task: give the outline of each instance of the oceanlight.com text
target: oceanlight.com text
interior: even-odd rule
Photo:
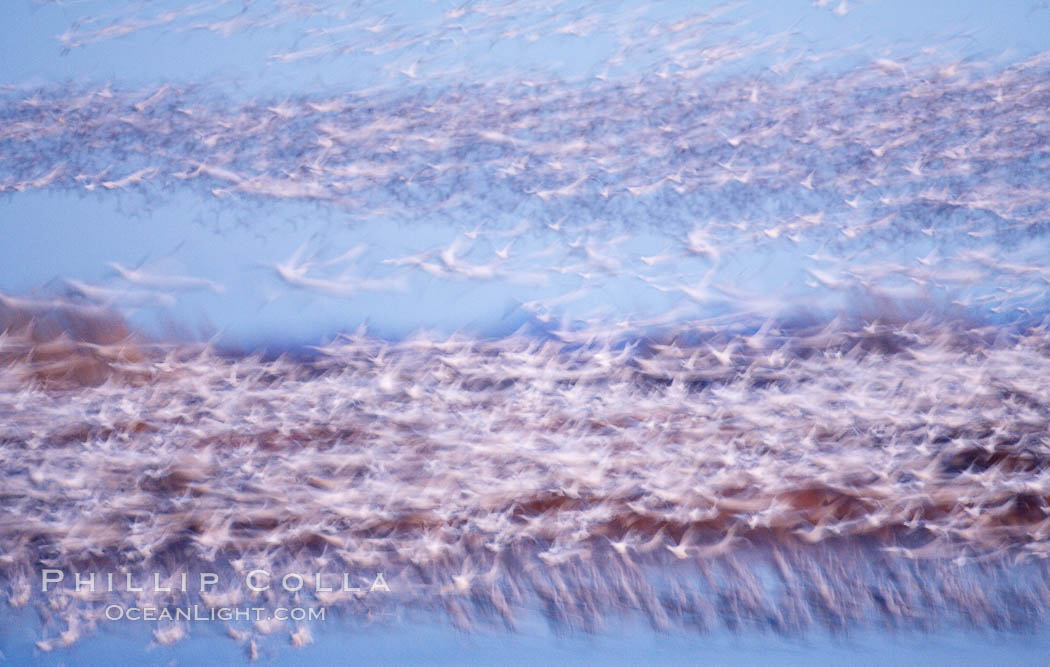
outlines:
[[[178,607],[135,606],[127,607],[112,603],[105,608],[104,613],[106,619],[112,621],[126,620],[133,621],[246,621],[252,622],[269,620],[286,621],[324,621],[326,616],[326,608],[287,607],[279,607],[272,609],[261,607],[217,607],[213,608],[197,605]]]

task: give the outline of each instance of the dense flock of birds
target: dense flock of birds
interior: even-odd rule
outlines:
[[[5,304],[0,433],[5,517],[0,526],[4,594],[12,605],[38,604],[46,618],[43,650],[68,644],[100,622],[113,599],[164,606],[195,598],[195,594],[75,592],[68,586],[37,593],[38,570],[161,573],[167,582],[186,571],[226,571],[225,585],[198,598],[207,605],[321,603],[373,620],[415,609],[444,609],[456,624],[514,623],[530,609],[542,609],[556,625],[595,630],[626,614],[644,614],[657,627],[749,627],[786,632],[884,622],[892,627],[931,627],[954,619],[981,627],[1028,628],[1046,619],[1050,544],[1050,456],[1045,378],[1050,374],[1050,336],[1046,325],[1007,335],[997,327],[932,319],[772,323],[745,331],[685,326],[656,338],[568,343],[526,335],[487,341],[461,337],[390,342],[349,334],[303,358],[223,355],[213,349],[141,343],[106,312],[49,303],[47,319],[10,300]],[[275,573],[351,573],[365,581],[382,571],[390,594],[311,593],[251,598],[238,578],[256,567]],[[263,622],[230,624],[230,634],[256,648],[264,635],[284,631],[300,644],[309,628]],[[188,623],[161,623],[154,635],[162,643],[186,636]],[[83,338],[48,338],[56,330],[78,330]]]
[[[751,627],[787,632],[870,623],[922,628],[949,620],[1002,629],[1044,623],[1050,606],[1050,441],[1047,227],[1050,142],[1050,66],[1044,53],[1016,63],[942,58],[938,49],[870,57],[800,48],[793,33],[754,36],[734,6],[692,16],[654,17],[626,2],[612,10],[551,8],[549,3],[472,3],[405,24],[367,4],[236,3],[219,1],[166,10],[153,3],[80,21],[59,38],[68,50],[150,29],[234,32],[302,25],[295,48],[273,55],[273,64],[386,54],[379,83],[366,89],[244,99],[204,83],[167,83],[148,90],[73,82],[0,90],[0,190],[12,198],[33,190],[153,199],[191,194],[242,209],[286,199],[340,212],[352,219],[452,229],[446,243],[394,256],[364,243],[325,254],[306,245],[269,265],[273,281],[331,299],[407,290],[420,278],[517,285],[534,326],[497,340],[464,335],[384,341],[360,331],[290,356],[233,353],[202,344],[151,340],[124,325],[117,308],[171,305],[183,290],[226,291],[216,280],[112,262],[112,285],[67,280],[63,296],[0,296],[0,590],[12,606],[37,605],[45,620],[41,650],[70,644],[100,623],[109,595],[36,590],[39,568],[176,574],[196,570],[385,573],[389,596],[307,592],[294,596],[373,619],[414,609],[444,609],[456,624],[515,623],[531,608],[570,628],[597,629],[623,614],[643,614],[656,626]],[[594,70],[574,77],[459,67],[456,53],[585,38],[612,49]],[[566,305],[625,277],[669,306],[648,317],[566,317]],[[232,623],[229,632],[255,650],[261,635],[281,631],[306,644],[309,627]],[[211,607],[250,601],[240,586],[199,596]],[[802,279],[782,287],[759,286],[757,264]],[[157,642],[178,641],[190,628],[176,623],[157,626]],[[664,240],[664,249],[642,255],[631,241],[644,233]],[[174,605],[180,598],[146,590],[125,601]],[[816,4],[840,16],[853,4]]]
[[[1049,276],[1042,253],[1050,192],[1045,185],[1050,131],[1050,87],[1045,54],[1006,65],[967,60],[946,63],[931,56],[871,59],[857,65],[817,68],[803,54],[738,72],[708,52],[728,48],[704,17],[653,29],[668,53],[653,67],[612,76],[525,80],[419,80],[342,94],[310,93],[244,101],[202,84],[164,84],[150,91],[74,83],[10,88],[0,93],[0,189],[13,194],[42,189],[98,195],[121,190],[149,200],[195,192],[223,207],[248,207],[278,200],[309,202],[356,219],[389,220],[391,224],[460,227],[445,247],[422,247],[407,257],[366,254],[378,266],[343,277],[304,261],[276,264],[274,278],[321,294],[345,298],[366,291],[405,290],[410,276],[518,284],[522,301],[533,302],[540,287],[567,277],[577,282],[569,291],[595,289],[615,277],[637,277],[640,289],[677,296],[699,305],[769,312],[768,287],[740,275],[777,256],[803,271],[776,296],[783,301],[858,289],[877,290],[892,298],[930,298],[1005,315],[1026,316],[1045,299]],[[70,289],[94,301],[170,301],[171,295],[80,283]],[[666,237],[666,248],[646,255],[626,250],[635,231],[654,229]],[[782,50],[754,45],[745,62]],[[694,60],[713,70],[694,73]],[[731,280],[737,292],[715,289]]]

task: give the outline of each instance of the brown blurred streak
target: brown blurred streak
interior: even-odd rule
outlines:
[[[35,380],[47,388],[72,388],[98,385],[115,376],[125,381],[142,380],[149,375],[146,371],[121,368],[120,364],[137,364],[145,360],[141,337],[135,334],[120,315],[99,307],[63,303],[56,301],[48,303],[3,298],[0,302],[0,331],[4,332],[0,344],[0,366],[12,366],[24,373],[26,380]]]

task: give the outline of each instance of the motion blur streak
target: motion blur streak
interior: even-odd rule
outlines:
[[[471,2],[399,15],[382,2],[208,2],[72,3],[74,19],[58,40],[71,57],[142,35],[293,36],[266,59],[266,74],[320,62],[359,74],[357,87],[320,85],[279,92],[215,80],[34,80],[0,88],[0,194],[11,201],[116,201],[122,215],[205,202],[265,238],[268,210],[304,212],[296,236],[271,256],[251,251],[242,267],[219,251],[190,268],[165,251],[104,247],[106,275],[63,274],[39,288],[12,275],[0,301],[0,591],[12,606],[40,610],[43,650],[72,644],[103,621],[106,605],[329,607],[367,619],[441,610],[459,627],[515,623],[538,608],[559,628],[598,630],[617,617],[647,617],[655,627],[744,627],[788,633],[862,626],[1046,629],[1050,609],[1050,330],[1050,179],[1050,53],[960,54],[965,35],[925,45],[813,44],[792,29],[771,33],[743,3],[703,12],[671,3]],[[377,335],[376,329],[245,352],[231,341],[175,334],[190,316],[158,334],[134,318],[137,308],[162,310],[195,298],[215,309],[250,302],[238,280],[266,296],[260,311],[287,294],[287,320],[320,311],[343,332],[369,317],[414,310],[435,283],[474,309],[455,335]],[[221,572],[219,589],[204,593],[39,591],[40,568],[173,579],[187,572]],[[379,571],[391,589],[383,596],[319,590],[251,592],[236,584],[255,568],[274,573],[351,572],[366,588]],[[802,10],[841,18],[871,3],[819,1]],[[279,625],[232,623],[229,634],[250,645]],[[46,240],[48,211],[10,228]],[[347,227],[339,244],[314,226],[314,212]],[[188,636],[185,627],[164,622],[154,635],[163,644]],[[301,626],[290,635],[298,647],[313,637]]]
[[[395,604],[439,605],[465,628],[488,619],[513,624],[519,609],[540,606],[558,623],[597,629],[609,614],[643,613],[658,626],[724,623],[796,631],[817,623],[837,628],[860,622],[933,625],[954,619],[994,627],[1021,627],[1043,620],[1048,612],[1045,559],[1050,550],[1048,418],[1043,381],[1050,373],[1050,336],[1045,325],[1015,331],[933,319],[771,323],[739,332],[692,323],[640,338],[614,331],[581,344],[528,338],[383,341],[348,335],[304,358],[225,355],[209,347],[157,345],[123,336],[120,321],[51,304],[50,319],[68,322],[60,337],[19,317],[31,304],[6,305],[0,404],[5,519],[0,525],[5,590],[14,604],[60,605],[70,626],[88,628],[101,619],[100,596],[59,588],[40,595],[33,564],[75,570],[162,572],[265,569],[270,572],[385,571],[392,597],[315,592],[316,599],[370,614]],[[171,604],[179,598],[147,590],[135,603]]]

